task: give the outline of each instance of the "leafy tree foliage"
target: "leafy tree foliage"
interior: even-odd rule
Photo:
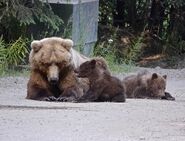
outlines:
[[[60,29],[60,26],[64,25],[63,24],[63,20],[58,16],[53,13],[51,6],[47,3],[43,3],[42,0],[0,0],[0,74],[8,69],[12,69],[19,65],[24,63],[28,55],[28,50],[29,50],[28,46],[30,46],[30,41],[34,38],[36,39],[45,37],[46,36],[53,36],[59,33]]]
[[[183,0],[111,0],[113,1],[100,0],[100,23],[101,23],[118,27],[121,29],[128,29],[137,36],[139,33],[146,32],[150,38],[149,43],[152,48],[155,43],[152,41],[158,42],[160,41],[161,43],[159,51],[163,51],[164,52],[181,54],[185,52],[185,1]]]
[[[6,41],[17,39],[22,35],[23,36],[28,36],[29,31],[30,27],[34,27],[34,25],[42,25],[42,29],[36,29],[37,31],[37,36],[38,34],[42,36],[57,34],[55,33],[59,32],[59,28],[63,23],[62,19],[61,19],[56,15],[53,12],[51,6],[47,3],[43,3],[42,1],[38,0],[0,0],[0,33]]]

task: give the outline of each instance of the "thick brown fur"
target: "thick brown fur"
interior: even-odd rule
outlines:
[[[106,60],[102,57],[92,57],[94,58],[89,59],[91,58],[88,58],[89,61],[94,59],[95,61],[96,59],[96,64],[100,69],[101,67],[101,70],[109,74],[111,74],[111,73],[108,67]],[[84,77],[82,78],[78,77],[79,82],[80,86],[83,90],[83,94],[85,94],[89,89],[90,83],[88,78]],[[76,71],[78,69],[77,67]]]
[[[115,77],[111,76],[111,75],[105,60],[102,58],[95,58],[82,64],[80,66],[76,71],[77,72],[79,77],[86,78],[88,78],[89,79],[90,87],[86,94],[85,94],[77,101],[80,102],[90,102],[99,101],[104,102],[102,101],[121,102],[125,102],[125,89],[120,80]]]
[[[27,85],[27,99],[42,100],[63,100],[63,97],[72,97],[76,98],[81,96],[82,95],[82,91],[78,86],[78,79],[75,74],[74,71],[74,66],[72,58],[71,49],[73,45],[73,44],[72,40],[68,39],[64,39],[56,37],[53,37],[49,38],[45,38],[41,40],[33,41],[31,44],[32,51],[30,52],[29,61],[31,65],[31,73],[29,81]]]
[[[127,98],[144,98],[161,99],[174,100],[174,99],[169,93],[165,92],[166,88],[166,81],[167,77],[166,75],[162,76],[156,73],[151,73],[145,70],[145,71],[140,72],[140,73],[128,76],[127,77],[123,79],[123,84],[124,84],[126,88],[126,92]]]

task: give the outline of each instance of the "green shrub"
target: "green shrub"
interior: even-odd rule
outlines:
[[[6,51],[6,46],[1,36],[0,41],[0,73],[3,73],[1,72],[7,68],[6,59],[6,55],[7,49]]]
[[[105,42],[100,43],[102,44],[97,45],[95,49],[94,50],[94,56],[100,56],[104,57],[107,62],[109,67],[112,72],[118,73],[129,72],[134,68],[134,64],[131,62],[127,62],[127,65],[124,60],[125,59],[120,58],[116,55],[116,51],[114,47],[114,46],[110,45],[113,43],[109,43],[108,46]],[[104,45],[106,44],[106,46]]]
[[[172,56],[177,55],[182,55],[185,51],[185,40],[183,40],[177,36],[172,35],[170,36],[169,36],[166,42],[166,43],[163,48],[163,53],[165,54],[174,55]]]
[[[28,38],[33,34],[34,38],[42,38],[46,36],[58,35],[60,33],[60,29],[63,24],[63,20],[53,12],[52,8],[49,3],[45,2],[41,0],[1,0],[0,3],[0,34],[2,34],[4,39],[7,42],[18,39],[20,36],[24,37],[28,37]]]
[[[107,58],[105,59],[109,62],[116,62],[118,58],[117,57],[116,52],[116,48],[117,38],[116,40],[117,34],[117,30],[116,28],[113,32],[113,34],[110,34],[110,37],[106,37],[108,38],[102,40],[98,42],[94,49],[94,53],[93,51],[94,56],[101,56],[105,58]]]
[[[28,52],[27,44],[27,40],[22,38],[21,36],[19,39],[14,42],[7,44],[6,45],[2,39],[1,37],[0,40],[0,65],[1,63],[0,67],[0,71],[1,69],[0,73],[2,73],[8,69],[13,69],[17,66],[20,65],[20,64],[25,62],[25,57],[27,56]]]
[[[131,42],[130,46],[125,49],[124,52],[124,62],[127,64],[131,63],[132,61],[132,63],[137,61],[139,58],[141,54],[141,50],[142,42],[143,37],[141,36],[137,37],[135,37],[137,38],[132,41]]]
[[[117,34],[118,28],[114,29],[113,28],[113,33],[107,38],[103,40],[98,42],[94,49],[93,54],[95,56],[100,56],[104,57],[106,61],[107,61],[110,68],[112,72],[120,73],[121,72],[128,72],[134,67],[134,63],[133,62],[128,60],[128,59],[132,60],[130,58],[126,57],[125,58],[120,56],[119,53],[119,48],[117,47],[120,42],[118,40]],[[132,46],[135,48],[138,44],[139,43],[135,43],[135,46]],[[128,58],[127,59],[127,60],[124,59]],[[107,34],[109,34],[108,32]]]

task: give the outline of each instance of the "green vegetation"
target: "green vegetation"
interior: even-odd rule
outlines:
[[[0,74],[4,74],[15,73],[20,72],[17,69],[20,65],[28,63],[28,55],[30,43],[33,39],[38,39],[43,38],[48,36],[52,36],[61,35],[60,27],[64,26],[63,25],[63,20],[58,16],[54,14],[50,5],[39,0],[0,0],[0,56]]]
[[[133,48],[130,48],[131,50],[127,51],[126,55],[121,57],[120,55],[119,57],[119,50],[116,45],[117,45],[118,39],[117,41],[118,28],[112,30],[113,33],[109,35],[107,35],[108,39],[103,39],[103,41],[99,41],[95,47],[94,50],[94,56],[101,56],[105,58],[108,63],[109,67],[110,67],[111,71],[119,73],[122,72],[128,72],[132,70],[135,65],[134,63],[134,59],[137,57],[132,53],[137,53],[139,49],[139,43],[140,39],[138,39],[138,41],[133,44]],[[128,52],[130,51],[130,53]]]
[[[30,73],[30,71],[26,69],[16,70],[9,69],[6,71],[4,71],[0,73],[0,77],[12,77],[17,76],[15,77],[20,76],[28,77]]]
[[[174,65],[176,59],[169,59],[172,58],[176,58],[179,56],[185,56],[185,1],[183,0],[127,0],[100,0],[99,10],[98,39],[97,43],[94,49],[94,56],[102,56],[107,60],[112,71],[122,72],[123,71],[130,71],[135,64],[143,58],[153,55],[160,54],[171,57],[166,60],[172,60]],[[50,36],[57,36],[68,37],[71,33],[71,22],[68,23],[65,29],[63,20],[57,15],[54,12],[51,5],[40,0],[0,0],[0,74],[3,74],[17,70],[20,65],[28,63],[28,55],[30,43],[33,39],[39,39]],[[78,48],[80,52],[83,47],[79,46]]]
[[[25,63],[25,59],[27,54],[28,54],[28,49],[26,45],[27,42],[26,39],[22,39],[21,36],[19,39],[14,42],[7,44],[6,45],[2,39],[1,37],[0,40],[0,65],[1,63],[0,68],[0,73],[4,73],[8,71],[10,69],[14,70],[19,64],[24,63]]]
[[[29,0],[1,0],[0,3],[0,33],[6,41],[17,40],[20,36],[25,37],[31,38],[32,35],[35,38],[39,38],[47,36],[57,35],[60,31],[59,32],[60,26],[64,25],[63,24],[63,20],[58,16],[54,14],[50,5],[39,0],[33,0],[35,1]],[[33,30],[32,32],[30,31]]]
[[[100,7],[99,30],[99,41],[98,46],[104,45],[105,48],[109,48],[105,41],[110,38],[110,34],[112,34],[116,27],[120,29],[114,34],[116,41],[112,47],[116,52],[116,59],[119,63],[120,57],[127,64],[131,62],[136,62],[144,57],[151,55],[162,54],[166,56],[172,56],[184,55],[185,51],[185,1],[179,0],[175,1],[169,0],[150,0],[152,1],[144,0],[112,0],[108,2],[105,0],[100,0]],[[130,43],[126,44],[124,43],[123,38],[128,39]],[[104,33],[105,26],[108,30]]]

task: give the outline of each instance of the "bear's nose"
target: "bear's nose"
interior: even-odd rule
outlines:
[[[52,84],[56,84],[58,82],[58,78],[52,78],[48,81]]]
[[[79,69],[75,69],[74,71],[75,73],[79,73]]]

